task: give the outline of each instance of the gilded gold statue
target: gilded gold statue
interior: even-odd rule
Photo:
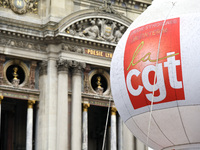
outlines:
[[[15,80],[19,79],[18,78],[17,79],[18,75],[17,73],[18,69],[19,68],[15,67],[13,68],[14,72],[13,75]]]

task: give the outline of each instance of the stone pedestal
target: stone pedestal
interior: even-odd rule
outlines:
[[[83,106],[83,115],[82,122],[83,126],[82,131],[82,150],[88,150],[88,107],[91,105],[88,103],[84,103]]]
[[[28,103],[27,116],[27,123],[26,138],[26,150],[32,150],[32,144],[33,140],[32,142],[33,134],[33,103],[34,105],[35,101],[30,101],[29,99]]]
[[[116,111],[117,111],[115,107],[112,107],[111,110],[111,136],[110,140],[111,144],[111,150],[117,150],[117,144],[116,131],[117,131],[116,128]]]

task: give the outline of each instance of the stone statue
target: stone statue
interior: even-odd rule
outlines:
[[[67,31],[66,31],[68,34],[75,35],[76,33],[75,27],[76,28],[74,24],[73,23]]]
[[[83,29],[83,35],[84,33],[85,37],[92,39],[96,39],[99,35],[99,29],[97,25],[96,25],[94,20],[92,20],[90,21],[91,25],[92,26],[87,27],[84,31]]]
[[[118,42],[119,42],[119,41],[123,34],[123,31],[125,27],[124,26],[120,26],[119,30],[116,30],[115,34],[114,35],[115,37],[115,41]]]

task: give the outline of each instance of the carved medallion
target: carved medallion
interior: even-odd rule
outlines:
[[[10,5],[12,10],[16,13],[23,14],[27,12],[27,2],[26,4],[25,0],[10,0]]]
[[[9,8],[11,8],[13,12],[17,13],[18,14],[24,14],[28,12],[31,12],[37,14],[38,12],[38,1],[40,0],[0,0],[0,7]]]

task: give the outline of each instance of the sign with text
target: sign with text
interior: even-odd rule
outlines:
[[[113,54],[108,52],[101,51],[89,49],[85,49],[85,54],[87,54],[97,56],[109,58],[112,58]]]
[[[164,21],[161,21],[142,26],[131,31],[127,40],[124,55],[124,72],[127,91],[132,104],[135,109],[141,108],[151,104],[152,98],[155,105],[156,104],[164,103],[179,100],[185,100],[184,90],[183,83],[182,75],[180,43],[180,22],[178,18],[166,20],[163,30],[162,28]],[[161,29],[162,30],[161,41],[160,39]],[[159,54],[157,53],[159,48]],[[154,76],[156,71],[156,77]]]

